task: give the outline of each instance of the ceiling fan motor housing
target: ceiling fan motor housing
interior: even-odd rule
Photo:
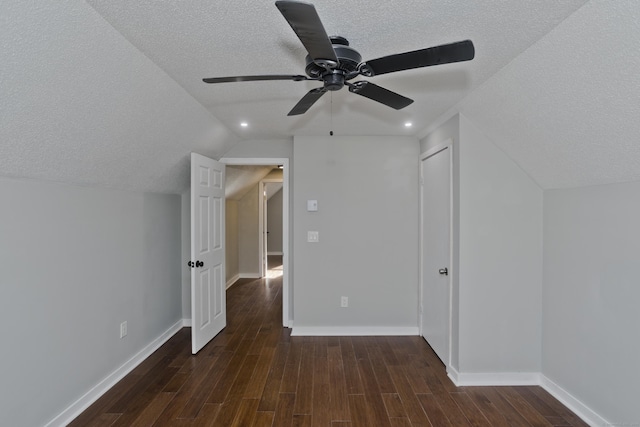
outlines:
[[[360,64],[362,57],[357,51],[349,46],[348,40],[340,36],[332,36],[330,39],[339,63],[335,69],[344,71],[343,76],[357,70],[358,64]],[[306,66],[305,70],[308,76],[312,78],[319,78],[330,71],[326,68],[321,66],[317,63],[320,58],[315,61],[308,54],[305,59],[306,61]]]

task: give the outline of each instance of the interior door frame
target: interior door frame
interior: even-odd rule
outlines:
[[[449,249],[449,265],[448,269],[449,305],[448,334],[448,360],[444,362],[448,371],[451,367],[452,349],[453,299],[453,278],[456,273],[453,267],[454,240],[453,235],[453,140],[450,138],[441,143],[431,148],[421,154],[419,163],[420,197],[419,236],[420,236],[419,253],[420,260],[419,267],[419,283],[418,308],[419,330],[420,336],[424,337],[423,324],[423,308],[422,303],[423,291],[424,268],[422,261],[424,250],[423,229],[424,211],[423,207],[424,203],[422,186],[423,182],[422,170],[423,166],[423,161],[447,149],[449,150]]]
[[[283,165],[283,232],[283,275],[282,296],[283,300],[282,307],[282,322],[284,327],[291,327],[293,319],[289,316],[292,312],[290,293],[290,283],[291,275],[289,258],[291,246],[289,224],[290,188],[289,183],[290,179],[289,162],[289,158],[227,158],[223,157],[219,161],[227,165],[243,165],[260,166]],[[260,233],[260,239],[262,239],[262,233]]]
[[[259,205],[259,226],[260,242],[259,240],[260,251],[261,271],[262,277],[265,277],[267,273],[268,241],[267,231],[268,216],[267,212],[268,200],[265,193],[268,183],[283,183],[284,177],[282,178],[263,178],[259,183],[260,204]]]

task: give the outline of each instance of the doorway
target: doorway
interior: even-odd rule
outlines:
[[[219,161],[225,165],[242,166],[282,166],[282,268],[283,272],[282,277],[282,323],[284,327],[290,327],[292,310],[291,310],[290,275],[290,250],[291,246],[289,228],[289,209],[290,204],[289,183],[290,178],[289,169],[289,158],[223,158]],[[265,227],[265,216],[264,185],[268,180],[259,183],[259,223],[261,227],[259,230],[260,264],[260,276],[265,277],[267,270],[267,261],[268,250],[266,234],[268,227]]]
[[[283,250],[283,183],[282,178],[267,178],[261,179],[261,193],[263,196],[263,215],[260,216],[262,223],[260,227],[262,231],[263,240],[261,257],[263,261],[264,278],[270,278],[281,277],[283,272],[283,264],[282,262]]]
[[[420,200],[420,332],[447,368],[450,364],[451,343],[452,265],[452,219],[452,142],[450,141],[421,155],[420,170],[421,189]]]

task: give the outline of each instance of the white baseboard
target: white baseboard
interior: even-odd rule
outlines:
[[[540,385],[540,374],[536,372],[504,372],[482,373],[460,373],[450,367],[446,369],[449,377],[453,381],[456,386],[513,386]]]
[[[354,327],[350,326],[340,327],[334,327],[330,326],[324,327],[293,326],[291,336],[411,336],[418,335],[418,327]]]
[[[446,371],[447,375],[451,380],[454,384],[456,387],[460,386],[459,379],[459,375],[458,371],[454,368],[450,366],[446,366]]]
[[[282,251],[278,252],[276,251],[272,251],[274,252],[267,252],[268,257],[270,255],[281,255],[282,257],[283,253]]]
[[[240,275],[238,274],[237,274],[232,277],[226,282],[226,289],[228,289],[240,279]]]
[[[258,279],[262,277],[259,273],[240,273],[239,272],[238,277],[241,278]]]
[[[539,385],[555,398],[581,418],[584,421],[591,426],[610,426],[617,425],[606,420],[590,408],[554,382],[545,376],[541,374],[541,381]]]
[[[497,373],[460,373],[455,369],[451,367],[447,367],[447,374],[456,386],[511,386],[536,385],[541,387],[578,416],[584,421],[591,426],[603,426],[614,425],[603,418],[590,408],[561,387],[545,376],[541,373],[533,372]]]
[[[185,327],[191,327],[192,325],[192,319],[190,318],[183,318],[182,321],[182,326]]]
[[[262,276],[258,273],[240,273],[235,275],[226,282],[226,288],[224,289],[228,289],[232,286],[240,279],[246,278],[251,279],[260,279]]]
[[[184,325],[184,320],[181,319],[173,325],[166,331],[141,350],[130,359],[85,393],[85,394],[45,425],[45,427],[66,426],[92,404],[126,375],[130,372],[179,331]]]

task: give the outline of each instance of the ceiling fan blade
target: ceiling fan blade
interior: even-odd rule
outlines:
[[[349,83],[349,91],[381,103],[397,110],[404,108],[414,102],[413,100],[403,96],[367,81],[360,81],[353,83]]]
[[[306,94],[294,107],[288,114],[288,116],[300,115],[305,113],[318,99],[328,91],[323,87],[313,89]]]
[[[428,48],[384,57],[365,62],[361,66],[361,74],[369,77],[394,72],[423,67],[457,62],[466,61],[473,59],[475,54],[474,46],[471,40],[465,40],[459,42],[443,45]]]
[[[254,81],[281,80],[291,80],[296,81],[309,80],[313,80],[303,75],[256,75],[254,76],[235,76],[229,77],[209,78],[205,78],[202,80],[206,83],[224,83],[231,82]]]
[[[326,63],[327,60],[334,62],[333,66],[337,65],[338,60],[330,40],[317,13],[315,8],[312,4],[298,1],[283,0],[274,2],[277,7],[288,22],[308,52],[311,58],[317,63]]]

